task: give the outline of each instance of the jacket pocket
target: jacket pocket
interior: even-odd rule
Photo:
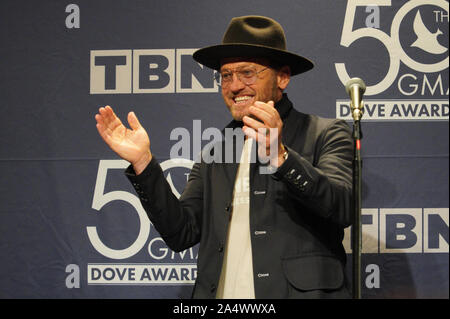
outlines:
[[[341,288],[344,282],[344,278],[343,267],[339,260],[332,256],[316,255],[312,255],[306,256],[289,257],[282,260],[283,270],[286,277],[290,284],[297,289],[305,291],[316,290],[335,290]]]

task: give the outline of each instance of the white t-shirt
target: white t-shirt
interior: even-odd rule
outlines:
[[[242,299],[255,299],[254,291],[253,272],[252,255],[250,233],[249,210],[249,200],[250,184],[249,175],[251,150],[253,139],[247,138],[244,145],[234,187],[230,224],[229,225],[223,263],[218,290],[216,296],[217,299],[231,299],[235,298]]]

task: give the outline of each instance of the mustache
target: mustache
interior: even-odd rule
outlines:
[[[246,91],[244,88],[244,90],[236,92],[230,92],[226,95],[231,98],[235,98],[239,96],[244,96],[246,95],[250,96],[254,96],[256,95],[255,92],[251,91]]]

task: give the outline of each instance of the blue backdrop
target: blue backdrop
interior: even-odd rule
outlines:
[[[170,149],[178,141],[169,137],[174,128],[187,128],[194,144],[193,122],[201,119],[202,130],[211,127],[222,129],[231,119],[213,79],[213,72],[196,64],[190,56],[195,49],[219,43],[231,17],[253,14],[270,16],[284,25],[289,50],[313,59],[315,69],[292,79],[286,92],[299,111],[332,118],[343,118],[351,122],[344,84],[349,77],[362,77],[367,85],[362,131],[363,177],[363,223],[362,298],[449,298],[449,149],[448,0],[376,0],[320,1],[308,0],[150,1],[35,1],[1,0],[0,5],[0,78],[2,126],[0,137],[0,298],[186,298],[190,296],[196,273],[197,246],[180,254],[170,251],[148,220],[123,172],[125,165],[103,142],[96,131],[94,116],[100,106],[111,105],[125,122],[128,111],[134,110],[150,135],[152,148],[175,192],[181,193],[194,158],[177,161],[170,157]],[[351,274],[350,228],[344,241],[349,260],[347,271]]]

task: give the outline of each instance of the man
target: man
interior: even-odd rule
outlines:
[[[193,56],[196,61],[219,71],[223,98],[234,120],[226,128],[241,128],[247,137],[239,161],[234,163],[201,161],[193,166],[186,188],[179,200],[173,195],[160,167],[151,153],[148,135],[132,111],[127,115],[131,130],[125,128],[109,106],[100,109],[96,117],[98,131],[107,144],[123,158],[132,163],[126,172],[151,220],[169,247],[176,251],[181,251],[199,243],[197,278],[193,293],[193,298],[350,298],[344,271],[346,256],[342,245],[343,229],[351,224],[351,183],[352,138],[347,124],[342,121],[321,118],[296,111],[284,91],[291,77],[311,69],[314,65],[307,59],[287,51],[284,32],[279,23],[270,18],[258,16],[243,16],[232,19],[221,44],[197,50]],[[272,171],[261,171],[262,161],[250,161],[252,140],[258,141],[258,155],[267,156]],[[225,153],[229,150],[225,140],[221,145]],[[204,150],[203,155],[211,155],[209,150]],[[231,145],[235,148],[237,144],[233,139]]]

